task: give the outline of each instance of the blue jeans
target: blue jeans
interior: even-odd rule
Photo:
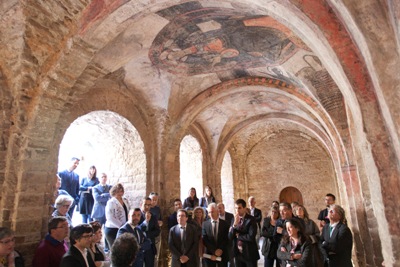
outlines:
[[[81,214],[82,216],[82,223],[88,223],[94,220],[92,219],[90,214]]]
[[[105,237],[107,241],[109,248],[110,250],[116,238],[118,232],[118,228],[112,228],[104,227]]]

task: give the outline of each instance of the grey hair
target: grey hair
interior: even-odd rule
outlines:
[[[340,218],[340,222],[345,223],[346,223],[345,211],[341,206],[334,204],[336,205],[332,205],[331,208],[331,209],[335,209],[338,214],[339,214]]]
[[[70,205],[72,204],[74,200],[71,196],[67,195],[59,195],[56,199],[55,201],[55,205],[54,205],[56,209],[64,205],[66,205],[66,203],[71,203]]]
[[[218,207],[216,203],[211,203],[208,205],[208,209],[213,208],[218,209]]]

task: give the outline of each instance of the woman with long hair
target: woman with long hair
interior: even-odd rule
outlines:
[[[199,206],[205,209],[207,209],[208,205],[212,203],[216,203],[215,196],[214,198],[213,192],[210,186],[208,185],[207,185],[204,190],[204,194],[203,197],[200,198],[200,201]]]
[[[196,234],[198,235],[197,237],[199,241],[198,248],[198,256],[199,254],[198,265],[196,266],[201,266],[202,261],[201,263],[202,256],[204,252],[204,247],[202,237],[202,225],[205,220],[206,215],[203,208],[199,206],[193,210],[193,218],[190,222],[196,226]]]
[[[304,206],[299,204],[294,209],[294,215],[304,220],[305,224],[305,234],[309,236],[310,236],[312,243],[316,243],[319,242],[320,236],[320,231],[317,225],[314,221],[310,219],[307,210]]]
[[[95,263],[96,267],[109,267],[110,265],[110,261],[106,255],[103,248],[100,243],[102,238],[102,231],[100,222],[96,221],[90,222],[91,227],[92,225],[93,231],[93,235],[91,238],[91,243],[88,252],[92,258],[94,263]]]
[[[277,256],[281,261],[281,266],[284,267],[289,265],[299,267],[307,267],[312,266],[311,247],[311,243],[309,239],[305,233],[302,224],[298,218],[292,218],[286,220],[286,230],[285,234],[282,239],[277,252]]]
[[[189,196],[185,199],[183,204],[183,208],[187,210],[192,210],[196,207],[199,206],[199,200],[197,197],[196,189],[193,187],[189,189]]]
[[[279,208],[272,206],[270,209],[269,214],[270,215],[263,219],[263,224],[261,234],[264,238],[263,244],[261,250],[261,251],[264,256],[264,267],[274,267],[274,261],[278,263],[277,252],[278,247],[278,243],[274,241],[273,236],[274,231],[276,223],[280,216],[279,212]]]
[[[93,209],[94,203],[94,199],[92,193],[92,188],[98,184],[100,183],[98,178],[96,177],[97,171],[95,166],[94,165],[89,168],[88,177],[82,179],[79,190],[80,197],[79,202],[79,211],[82,216],[82,223],[88,223],[92,221],[91,214]]]
[[[305,234],[309,237],[312,244],[311,246],[312,262],[312,266],[317,267],[323,266],[324,260],[323,252],[320,242],[320,232],[319,228],[315,222],[309,218],[309,215],[306,208],[302,205],[298,204],[295,208],[293,214],[299,218],[303,219],[303,220],[305,224]]]

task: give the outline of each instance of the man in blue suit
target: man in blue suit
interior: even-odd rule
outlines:
[[[109,192],[112,186],[108,184],[107,183],[107,175],[104,173],[101,174],[100,184],[97,185],[93,187],[92,192],[93,192],[94,204],[91,216],[94,220],[98,221],[102,225],[104,224],[106,220],[105,213],[105,208],[108,201],[111,197]]]
[[[155,244],[155,239],[159,236],[161,231],[158,223],[158,219],[152,214],[150,210],[152,201],[149,197],[145,197],[142,199],[141,212],[141,218],[139,224],[140,224],[140,228],[146,235],[151,241],[151,249],[145,251],[145,256],[144,260],[146,266],[154,266],[155,255],[157,254],[157,250]]]
[[[140,228],[139,224],[141,217],[141,211],[138,207],[134,209],[130,210],[128,217],[128,222],[123,225],[117,232],[117,238],[124,233],[132,233],[135,237],[139,246],[139,249],[132,267],[143,267],[145,253],[147,250],[151,250],[151,241],[144,234]]]
[[[58,175],[61,179],[61,185],[60,189],[65,190],[74,200],[74,201],[70,207],[68,213],[70,216],[72,218],[75,207],[78,202],[79,204],[79,175],[74,172],[74,171],[77,167],[79,164],[79,159],[75,157],[74,156],[71,160],[71,166],[67,169],[63,171],[58,173]]]

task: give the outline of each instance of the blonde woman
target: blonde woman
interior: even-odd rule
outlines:
[[[105,230],[105,236],[107,241],[110,248],[114,242],[119,228],[127,222],[128,218],[128,212],[130,208],[128,201],[124,196],[124,188],[122,184],[118,183],[111,188],[110,193],[112,197],[107,203],[105,210],[106,217]]]
[[[192,224],[196,226],[196,231],[197,237],[199,241],[198,249],[198,253],[199,257],[198,264],[197,266],[200,266],[202,256],[204,252],[204,247],[202,237],[202,227],[203,223],[205,220],[205,212],[203,208],[199,206],[193,210],[193,218],[191,221]]]

